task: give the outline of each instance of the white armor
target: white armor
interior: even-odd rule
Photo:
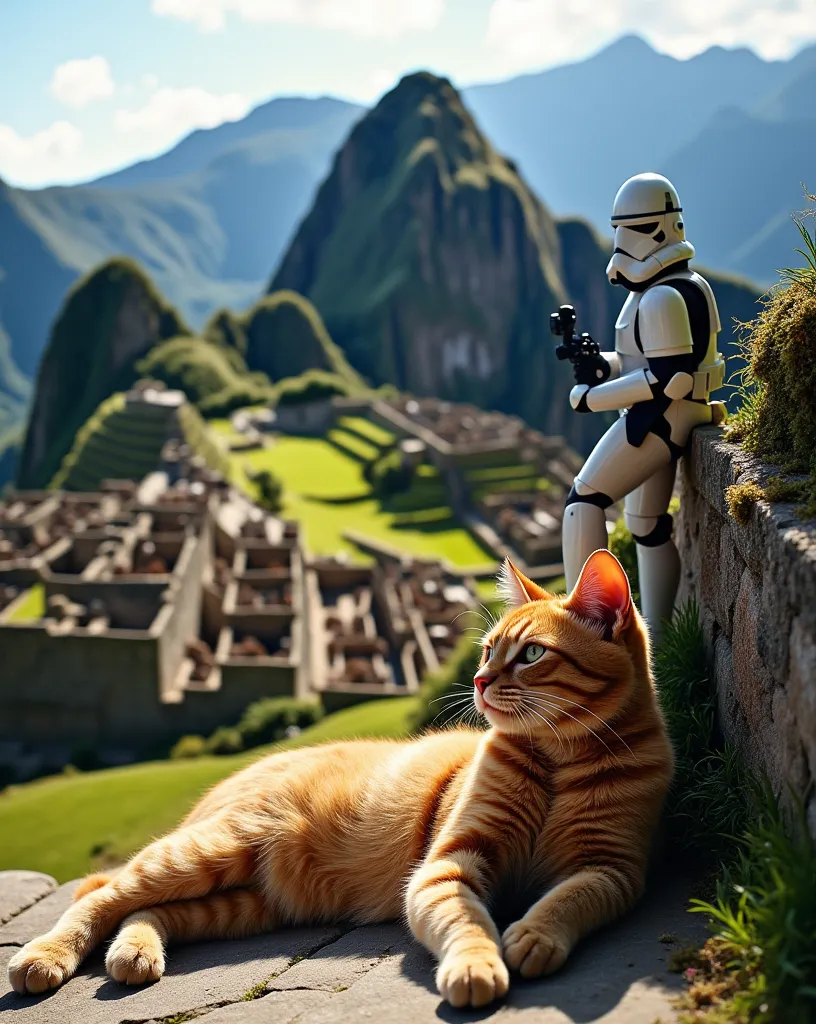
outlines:
[[[611,281],[631,289],[616,323],[615,352],[601,353],[600,384],[577,384],[569,395],[572,408],[582,412],[620,410],[622,415],[602,437],[577,476],[565,510],[563,529],[564,564],[568,590],[573,587],[588,556],[607,544],[605,508],[624,498],[625,520],[637,542],[642,613],[654,633],[671,614],[679,580],[679,556],[671,538],[671,517],[666,514],[674,483],[676,463],[694,426],[720,418],[721,405],[709,402],[709,395],[724,382],[725,364],[717,349],[717,335],[721,328],[715,299],[709,283],[686,266],[695,249],[685,239],[680,202],[673,185],[660,175],[646,174],[629,179],[619,191],[614,204],[615,251],[606,271]]]

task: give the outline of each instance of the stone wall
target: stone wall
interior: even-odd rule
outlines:
[[[725,503],[725,490],[736,482],[755,480],[761,485],[775,472],[734,444],[724,442],[721,428],[709,427],[696,430],[689,454],[680,466],[681,510],[677,526],[677,540],[684,566],[679,599],[695,598],[700,606],[704,634],[717,684],[721,727],[726,739],[738,745],[751,768],[766,771],[776,791],[783,797],[790,787],[807,798],[810,827],[816,835],[816,794],[808,788],[816,778],[816,524],[803,524],[791,504],[758,502],[752,509],[749,521],[742,527],[730,516]]]

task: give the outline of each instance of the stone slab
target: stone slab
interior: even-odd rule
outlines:
[[[0,946],[13,945],[20,946],[49,930],[56,922],[64,911],[70,906],[74,890],[79,883],[78,880],[63,884],[49,895],[15,917],[0,928]]]
[[[343,936],[336,942],[322,949],[310,958],[298,963],[268,985],[270,990],[277,990],[298,988],[317,989],[333,992],[347,989],[389,955],[406,952],[415,942],[406,929],[397,924],[360,927]]]
[[[16,950],[11,948],[0,949],[0,1016],[5,1024],[114,1024],[168,1017],[197,1009],[239,1002],[255,987],[287,969],[293,958],[306,956],[340,936],[336,928],[291,930],[232,942],[206,943],[175,947],[170,952],[165,976],[154,985],[130,988],[111,981],[105,973],[102,951],[95,952],[76,977],[61,988],[45,996],[20,996],[12,991],[7,979],[6,964]]]
[[[248,940],[181,946],[171,950],[166,977],[150,987],[129,989],[112,983],[105,977],[101,951],[94,955],[76,978],[50,996],[22,998],[9,991],[4,968],[15,947],[0,948],[0,1015],[7,1024],[128,1024],[159,1021],[191,1010],[201,1011],[203,1024],[360,1024],[383,1021],[393,1024],[517,1020],[526,1024],[652,1024],[658,1018],[666,1024],[677,1019],[669,1001],[682,982],[666,970],[670,947],[659,940],[668,932],[682,942],[704,940],[704,921],[687,911],[689,886],[671,878],[656,878],[640,906],[632,914],[583,943],[559,973],[531,983],[514,977],[507,1000],[478,1012],[456,1011],[442,1003],[434,986],[434,959],[399,925],[363,927],[342,934],[336,928],[285,931]],[[260,998],[246,999],[268,978],[267,991]]]
[[[295,989],[271,991],[263,999],[250,1002],[245,1001],[220,1008],[207,1015],[203,1020],[208,1024],[257,1024],[260,1020],[270,1024],[301,1024],[307,1011],[312,1011],[331,1000],[330,993],[320,990]]]
[[[30,871],[0,871],[0,925],[3,925],[56,890],[57,882],[50,876],[42,873]]]

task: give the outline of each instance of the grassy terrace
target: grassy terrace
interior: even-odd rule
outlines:
[[[120,768],[48,778],[0,791],[0,870],[21,867],[50,873],[62,883],[104,864],[118,863],[156,836],[174,827],[206,790],[231,773],[273,750],[359,737],[399,737],[408,735],[416,698],[397,698],[360,705],[327,717],[297,737],[271,747],[227,757],[207,757],[186,761],[158,761]]]
[[[459,566],[483,565],[492,561],[490,554],[452,517],[441,482],[432,470],[419,476],[411,490],[386,501],[377,498],[364,478],[362,458],[376,454],[375,445],[390,443],[390,437],[373,424],[349,416],[344,426],[335,429],[342,437],[342,448],[325,439],[287,436],[275,439],[268,448],[247,452],[230,452],[232,482],[254,497],[257,493],[250,474],[268,468],[284,483],[284,515],[301,522],[308,548],[313,554],[332,554],[343,551],[359,560],[365,559],[358,549],[343,538],[343,532],[351,530],[415,555],[445,558]],[[228,421],[216,419],[209,426],[226,442],[235,436]],[[351,454],[352,445],[360,449],[357,457]],[[368,430],[368,441],[359,436]]]

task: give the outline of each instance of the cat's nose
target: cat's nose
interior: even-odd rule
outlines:
[[[480,694],[483,694],[485,689],[497,678],[497,673],[482,670],[475,675],[474,680],[474,684]]]

